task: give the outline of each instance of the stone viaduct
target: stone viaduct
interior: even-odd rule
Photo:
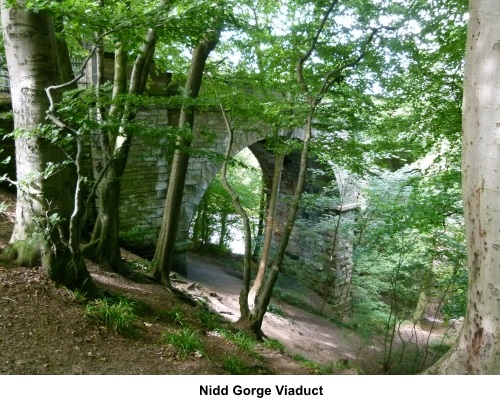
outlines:
[[[287,252],[289,256],[303,263],[311,277],[321,272],[329,272],[330,282],[328,302],[337,313],[342,314],[349,310],[352,267],[352,242],[353,230],[348,225],[353,222],[357,203],[356,189],[350,182],[350,176],[342,170],[335,170],[335,181],[341,195],[342,204],[329,208],[329,214],[340,221],[344,230],[340,236],[333,228],[311,232],[311,223],[305,224],[299,221],[294,228]],[[120,216],[122,241],[125,245],[140,248],[143,253],[153,253],[162,218],[169,175],[168,150],[143,142],[139,133],[132,145],[128,164],[122,182]],[[220,163],[206,156],[222,155],[227,148],[228,139],[226,127],[219,109],[205,109],[196,113],[192,149],[200,153],[191,157],[184,192],[182,211],[176,245],[176,258],[174,270],[182,274],[186,272],[186,255],[192,245],[189,239],[190,227],[198,205],[209,185],[218,172]],[[235,126],[235,140],[231,149],[231,157],[248,147],[256,157],[262,169],[266,188],[270,190],[274,167],[274,157],[265,148],[265,137],[262,131],[237,124]],[[278,208],[278,223],[283,224],[287,209],[286,199],[294,190],[298,168],[298,156],[291,154],[285,159]],[[168,128],[176,124],[179,112],[168,108],[160,103],[138,113],[137,119],[146,121],[157,128]],[[150,95],[164,95],[167,81],[164,77],[155,75],[150,86]],[[12,139],[5,139],[0,142],[4,154],[13,156]],[[99,155],[88,148],[93,167],[98,164]],[[292,136],[301,139],[304,132],[297,128]],[[275,230],[275,239],[279,238],[281,231],[278,226]],[[92,71],[87,76],[87,83],[92,83]],[[3,122],[4,129],[8,132],[11,124]],[[6,170],[13,174],[11,167]]]

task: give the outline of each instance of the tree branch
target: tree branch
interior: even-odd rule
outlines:
[[[308,50],[298,59],[296,67],[296,72],[297,80],[302,91],[306,94],[308,93],[308,88],[307,84],[303,75],[303,68],[304,64],[309,58],[316,47],[319,37],[323,31],[324,27],[332,12],[339,0],[333,0],[328,8],[323,15],[322,19],[315,35]]]

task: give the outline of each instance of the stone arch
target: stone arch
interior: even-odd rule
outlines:
[[[208,187],[220,169],[221,165],[202,156],[198,157],[190,157],[184,192],[182,211],[177,238],[178,242],[188,240],[190,226],[197,208]],[[197,115],[194,131],[195,135],[192,144],[193,149],[211,154],[224,155],[227,148],[228,134],[222,115],[218,110],[204,112]],[[230,157],[234,157],[241,151],[266,139],[265,133],[254,129],[247,130],[236,130],[234,134],[234,141],[230,153]],[[301,139],[303,135],[301,131],[295,131],[291,136]]]
[[[333,281],[328,302],[338,315],[345,315],[350,309],[351,278],[353,269],[352,254],[353,224],[357,200],[357,190],[349,173],[331,164],[335,176],[329,180],[337,183],[341,203],[329,209],[346,231],[338,235],[328,231],[323,231],[313,237],[307,235],[307,231],[299,225],[294,228],[288,250],[289,256],[303,261],[311,270],[311,274],[326,271],[331,272]],[[183,212],[178,237],[176,260],[176,270],[183,273],[186,267],[186,252],[192,245],[188,242],[189,227],[197,207],[210,183],[218,172],[220,165],[200,157],[191,159],[184,197]],[[236,135],[236,141],[231,151],[231,156],[234,156],[246,147],[250,149],[259,162],[268,188],[270,188],[274,169],[274,156],[265,150],[265,137],[257,131],[239,131]],[[285,197],[292,194],[295,188],[300,158],[300,152],[287,156],[282,176],[281,197],[278,207],[278,216],[284,224],[288,208]],[[223,153],[227,145],[227,132],[221,127],[216,141],[196,137],[193,142],[193,146],[202,150]],[[205,118],[206,126],[217,124],[217,116],[215,112],[209,119]],[[332,256],[328,266],[318,258]],[[303,132],[299,130],[294,132],[294,137],[301,139]],[[279,239],[279,226],[275,234],[275,239]]]

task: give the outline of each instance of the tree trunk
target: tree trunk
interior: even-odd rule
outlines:
[[[181,133],[177,138],[169,180],[163,218],[153,262],[154,266],[154,277],[170,286],[169,275],[173,262],[174,252],[185,182],[189,160],[188,150],[191,145],[191,137]],[[210,31],[201,41],[193,53],[190,70],[185,89],[185,97],[193,99],[197,98],[201,87],[203,74],[208,57],[219,41],[220,28],[215,31]],[[195,112],[194,105],[184,105],[181,110],[178,129],[192,132]]]
[[[262,250],[257,274],[249,293],[248,299],[250,308],[252,308],[256,305],[257,295],[261,291],[265,278],[266,270],[268,266],[272,245],[272,237],[276,223],[276,211],[279,194],[283,165],[285,154],[281,153],[276,155],[271,195],[269,197],[269,206],[267,210],[264,238],[262,242]]]
[[[224,243],[227,232],[227,219],[228,215],[227,213],[223,213],[221,214],[220,223],[220,232],[219,236],[218,249],[220,253],[222,251],[224,247]]]
[[[97,263],[108,265],[113,270],[119,272],[121,269],[122,263],[118,237],[119,233],[119,200],[121,185],[121,175],[124,173],[119,161],[115,159],[110,164],[100,186],[99,201],[99,209],[97,218],[89,245],[85,247],[85,255]]]
[[[241,318],[236,322],[238,326],[251,330],[259,339],[263,334],[261,329],[264,316],[266,312],[272,296],[273,289],[279,275],[290,237],[298,212],[300,199],[303,192],[306,178],[309,150],[312,133],[312,120],[315,106],[313,105],[308,116],[301,154],[299,170],[297,182],[287,216],[286,222],[281,235],[276,255],[270,268],[268,276],[262,284],[254,299],[254,306],[246,318],[242,314]]]
[[[8,254],[22,264],[32,265],[41,259],[43,268],[47,271],[52,280],[71,289],[78,288],[96,294],[96,289],[81,257],[72,257],[68,244],[69,224],[73,205],[71,193],[74,188],[70,181],[70,171],[61,166],[53,172],[48,171],[51,165],[62,165],[66,156],[61,148],[43,137],[38,127],[49,123],[46,113],[50,105],[45,89],[60,82],[58,67],[57,48],[53,21],[50,15],[44,11],[34,12],[22,8],[23,3],[19,4],[20,8],[8,8],[5,1],[1,3],[2,24],[6,56],[10,79],[15,131],[17,131],[16,144],[16,165],[18,192],[16,208],[16,219]]]
[[[428,374],[500,374],[500,323],[499,319],[500,303],[500,239],[498,235],[500,227],[500,214],[499,139],[498,134],[500,123],[500,5],[497,0],[470,0],[464,87],[462,158],[462,183],[467,247],[469,284],[468,289],[468,302],[464,325],[456,345],[437,363],[425,372]]]
[[[50,85],[58,82],[57,60],[54,31],[51,18],[45,13],[36,14],[19,8],[9,9],[2,1],[2,22],[7,62],[10,78],[15,130],[23,133],[15,138],[17,190],[16,218],[10,246],[11,253],[22,263],[31,265],[40,259],[43,241],[34,237],[37,230],[36,217],[40,218],[46,211],[46,199],[51,196],[45,195],[51,189],[54,193],[61,189],[61,176],[57,175],[42,181],[41,175],[49,161],[62,161],[60,150],[42,138],[36,130],[39,124],[45,123],[45,113],[49,105],[44,89]],[[38,174],[38,178],[33,177]]]
[[[343,68],[338,68],[334,71],[328,73],[316,95],[311,94],[303,73],[304,64],[310,57],[316,46],[318,38],[322,31],[326,22],[330,15],[338,0],[332,0],[331,4],[325,12],[316,34],[308,51],[299,57],[297,62],[296,69],[297,81],[307,101],[309,109],[307,116],[305,128],[305,135],[302,148],[297,182],[289,209],[285,225],[281,236],[276,255],[271,266],[269,273],[265,281],[261,282],[259,290],[255,293],[254,306],[250,312],[245,315],[242,313],[240,319],[236,322],[237,326],[253,331],[259,339],[263,334],[261,329],[264,316],[266,312],[271,299],[273,289],[279,275],[290,237],[298,212],[299,204],[304,188],[306,176],[309,150],[312,133],[312,121],[316,108],[325,92],[329,89],[333,82],[331,79],[338,76],[342,72]]]
[[[261,253],[262,246],[263,242],[262,238],[264,234],[264,221],[266,213],[267,199],[266,194],[264,189],[265,185],[264,177],[262,176],[262,186],[260,198],[259,203],[259,219],[258,223],[257,232],[255,236],[255,244],[254,249],[252,255],[253,260],[257,261]]]
[[[105,171],[99,189],[99,205],[97,219],[92,234],[90,243],[84,248],[84,254],[95,262],[108,266],[112,271],[122,272],[122,263],[119,245],[119,208],[121,184],[121,180],[124,173],[133,136],[132,134],[126,133],[121,126],[117,133],[108,133],[102,130],[98,147],[102,156],[102,165],[101,170]],[[108,119],[121,121],[123,125],[134,119],[134,114],[130,112],[130,102],[125,103],[125,107],[120,108],[115,101],[126,92],[126,68],[127,56],[123,49],[123,45],[119,42],[116,47],[115,60],[115,74],[113,88],[112,103]],[[150,29],[133,67],[128,90],[129,95],[142,95],[145,90],[146,82],[145,78],[149,73],[152,63],[156,40],[156,34],[154,30]],[[97,51],[98,67],[98,81],[96,91],[99,95],[100,89],[99,85],[102,81],[103,69],[103,51],[100,47]],[[98,120],[105,120],[103,110],[98,102],[96,114]]]
[[[194,221],[192,238],[193,244],[193,248],[195,251],[200,249],[202,244],[203,227],[204,219],[204,212],[205,208],[204,197],[198,206],[198,207]]]
[[[234,206],[243,221],[244,237],[244,262],[242,286],[239,297],[240,319],[252,319],[252,315],[248,303],[248,297],[250,289],[251,271],[251,249],[252,241],[250,221],[246,211],[241,203],[239,197],[233,188],[229,183],[227,179],[227,169],[234,140],[234,130],[222,104],[221,105],[221,112],[223,116],[229,136],[229,141],[225,153],[225,159],[222,165],[221,172],[221,181],[224,188],[230,196]],[[255,334],[260,338],[260,328]],[[242,327],[241,323],[236,322],[236,326]]]

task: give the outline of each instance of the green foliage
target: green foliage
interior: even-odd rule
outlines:
[[[387,316],[387,307],[380,297],[369,293],[364,288],[358,287],[356,279],[356,283],[353,287],[352,314],[349,320],[344,326],[355,330],[358,335],[367,340],[376,336],[384,335],[386,330]]]
[[[152,263],[150,260],[144,259],[143,259],[139,257],[132,260],[128,260],[126,263],[126,266],[133,270],[145,273],[151,273]]]
[[[247,353],[252,356],[258,356],[255,350],[257,343],[254,337],[250,336],[250,335],[243,331],[233,332],[226,329],[218,329],[218,331],[224,338],[228,340]]]
[[[165,311],[164,313],[169,320],[181,326],[183,326],[183,322],[185,322],[185,315],[182,309],[178,307],[174,307]]]
[[[256,344],[256,342],[254,338],[250,336],[246,333],[242,331],[239,331],[239,332],[226,335],[226,337],[240,348],[245,351],[249,353],[253,352]]]
[[[286,318],[286,313],[279,307],[271,303],[268,306],[268,312],[273,314],[282,318]]]
[[[254,336],[247,333],[243,331],[233,332],[226,329],[221,328],[217,330],[223,338],[228,340],[239,348],[244,351],[249,355],[256,358],[260,357],[259,353],[255,350],[257,345],[257,341],[256,341]]]
[[[189,355],[194,353],[203,354],[204,352],[204,347],[203,342],[200,338],[197,333],[188,327],[184,327],[178,331],[163,331],[160,342],[164,344],[169,344],[176,348],[180,356],[184,358]]]
[[[299,354],[294,354],[296,355],[292,355],[292,358],[304,366],[311,370],[314,374],[323,375],[335,374],[335,371],[344,369],[349,368],[348,360],[342,360],[331,362],[324,364],[320,363],[310,360]]]
[[[133,245],[144,241],[147,237],[151,235],[151,231],[148,229],[140,226],[136,226],[132,228],[120,233],[120,238],[124,240],[128,244]]]
[[[208,188],[199,204],[194,221],[193,232],[193,240],[196,248],[207,251],[210,244],[216,244],[216,250],[222,252],[227,250],[232,239],[231,231],[235,229],[242,230],[241,220],[234,207],[231,198],[222,185],[219,172]],[[257,223],[259,214],[258,210],[261,188],[262,190],[261,170],[254,166],[250,159],[251,152],[247,151],[238,155],[228,169],[228,179],[239,196],[240,200],[247,211],[253,224]]]
[[[355,254],[355,271],[353,275],[353,316],[349,325],[368,337],[373,333],[385,335],[384,365],[387,371],[400,373],[402,369],[417,371],[424,366],[420,360],[425,356],[417,350],[405,350],[395,346],[395,338],[401,325],[406,321],[417,324],[429,302],[437,305],[437,310],[449,317],[463,316],[465,293],[465,246],[460,211],[457,207],[459,199],[458,194],[443,193],[427,176],[421,176],[402,170],[394,173],[385,173],[371,180],[365,191],[366,206],[358,219],[358,239]],[[454,190],[452,182],[449,190]]]
[[[284,353],[285,351],[285,347],[279,340],[275,339],[265,339],[264,344],[264,346],[270,349],[279,351],[280,353]]]
[[[134,303],[124,298],[113,299],[106,298],[102,299],[99,299],[89,303],[86,307],[86,315],[90,318],[101,322],[116,333],[129,334],[133,331],[134,323],[137,317],[135,311],[135,303]]]
[[[82,304],[87,302],[87,294],[79,289],[78,288],[71,292],[76,302],[80,303]]]
[[[434,343],[429,345],[429,350],[438,358],[445,354],[451,347],[450,345],[439,342],[438,344]]]
[[[465,315],[467,304],[467,293],[468,279],[465,266],[454,269],[445,269],[437,280],[438,283],[436,288],[442,290],[449,289],[449,293],[444,303],[442,310],[446,320],[459,319]]]
[[[302,355],[298,354],[295,354],[291,356],[293,359],[312,371],[315,374],[320,374],[319,370],[320,366],[320,364],[306,358]]]
[[[9,209],[9,204],[5,202],[1,201],[3,202],[0,202],[0,214],[2,214],[7,211],[8,207]],[[0,180],[1,182],[1,178]]]
[[[224,369],[233,375],[243,375],[248,374],[248,366],[245,361],[235,356],[228,355],[223,357],[222,362]]]
[[[198,315],[201,322],[202,322],[203,326],[210,330],[214,330],[221,327],[221,325],[223,321],[223,319],[219,314],[211,312],[207,310],[201,310]]]

